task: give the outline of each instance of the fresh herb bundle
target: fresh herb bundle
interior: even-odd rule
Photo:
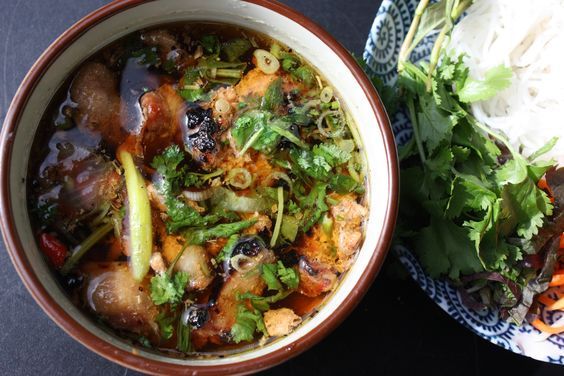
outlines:
[[[416,252],[426,271],[433,277],[446,276],[462,287],[469,287],[478,292],[483,304],[509,309],[518,306],[527,284],[536,277],[536,273],[522,262],[525,255],[540,252],[539,247],[532,246],[532,240],[547,218],[552,215],[553,206],[547,194],[536,185],[539,179],[553,166],[553,162],[540,161],[540,157],[555,145],[555,139],[526,159],[502,135],[482,124],[472,115],[469,104],[488,99],[509,86],[512,73],[509,68],[502,66],[491,69],[481,81],[471,78],[463,56],[454,56],[447,51],[447,41],[456,21],[470,5],[471,1],[443,0],[432,4],[427,1],[421,1],[399,55],[397,86],[393,89],[385,88],[387,97],[400,98],[413,127],[413,138],[399,152],[401,163],[401,195],[400,218],[397,234],[401,241],[409,243]],[[412,63],[409,59],[410,53],[422,39],[433,32],[438,34],[429,62]],[[522,322],[524,315],[513,315],[514,322]]]

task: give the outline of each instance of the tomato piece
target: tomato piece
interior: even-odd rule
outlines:
[[[49,233],[43,233],[40,235],[39,242],[40,248],[44,254],[48,257],[52,264],[57,268],[61,268],[64,264],[66,258],[68,254],[68,250],[67,246],[63,243],[55,236]]]

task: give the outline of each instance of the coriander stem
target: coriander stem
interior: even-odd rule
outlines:
[[[467,112],[457,103],[457,108],[463,112],[471,124],[499,141],[506,147],[514,158],[517,156],[521,156],[512,146],[507,139],[500,134],[496,132],[490,128],[476,120],[471,114]]]
[[[415,14],[407,34],[401,47],[398,58],[398,72],[402,71],[404,67],[404,62],[409,58],[409,54],[412,49],[411,46],[414,37],[418,28],[421,17],[429,3],[429,0],[421,0],[418,5],[415,11]]]
[[[453,11],[451,15],[452,19],[455,20],[459,18],[462,14],[467,9],[471,6],[474,0],[462,0],[459,4]]]
[[[427,86],[427,81],[428,79],[426,74],[419,68],[412,63],[410,62],[405,62],[405,68],[407,69],[408,73],[412,74],[416,76],[423,81]]]
[[[224,173],[223,169],[219,169],[215,171],[207,174],[200,174],[202,180],[206,181],[218,176],[220,176]]]
[[[260,136],[265,129],[266,128],[262,127],[251,136],[238,154],[238,158],[239,157],[243,156],[248,149],[253,146],[254,143]]]
[[[277,210],[278,210],[276,219],[275,228],[274,228],[272,237],[270,242],[270,246],[273,247],[275,246],[280,232],[281,226],[283,219],[284,204],[284,200],[283,187],[279,186],[277,189],[278,206]]]
[[[435,42],[430,56],[430,60],[427,80],[426,84],[426,88],[429,93],[433,87],[431,87],[432,81],[432,76],[437,65],[440,57],[440,53],[443,48],[443,44],[445,40],[447,35],[451,32],[454,26],[454,21],[459,18],[466,9],[472,4],[473,0],[464,0],[458,4],[458,6],[451,10],[448,16],[445,24],[441,30]]]
[[[451,31],[451,27],[448,23],[443,26],[434,44],[431,52],[428,71],[426,83],[426,88],[427,92],[431,92],[432,86],[432,76],[437,65],[439,60],[440,54],[442,50],[442,45],[445,39],[447,34]]]
[[[416,116],[414,103],[412,98],[408,98],[407,105],[411,122],[413,129],[413,134],[416,141],[417,146],[420,158],[424,166],[425,166],[426,159],[421,139],[420,138],[418,126]]]
[[[113,223],[108,222],[98,228],[94,231],[79,245],[75,249],[74,253],[68,258],[63,266],[60,271],[62,275],[67,275],[76,264],[84,255],[90,249],[99,241],[113,229]]]
[[[216,72],[216,77],[231,78],[241,78],[242,74],[242,70],[230,69],[224,69],[218,68]]]
[[[309,150],[309,146],[299,138],[289,131],[282,128],[274,124],[269,124],[270,129],[272,130],[281,136],[286,138],[293,143],[303,149]]]
[[[167,270],[166,273],[170,278],[171,275],[175,265],[182,255],[187,248],[188,244],[188,242],[185,242],[185,243],[181,249],[172,261]]]

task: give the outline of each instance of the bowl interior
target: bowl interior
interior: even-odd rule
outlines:
[[[313,331],[322,330],[323,324],[344,303],[362,293],[356,287],[369,265],[374,262],[375,253],[386,253],[386,228],[390,211],[394,211],[395,183],[391,172],[395,169],[395,160],[389,160],[390,151],[382,128],[388,124],[380,124],[369,98],[352,72],[336,51],[313,32],[296,21],[263,6],[244,1],[174,0],[162,0],[157,2],[145,2],[122,10],[110,17],[105,18],[84,32],[71,44],[62,51],[43,72],[20,115],[16,131],[7,136],[14,142],[9,165],[9,198],[11,202],[15,231],[22,244],[24,253],[36,277],[59,307],[92,334],[120,349],[138,354],[146,358],[171,363],[197,365],[225,364],[250,360],[281,349],[290,350],[295,341]],[[320,71],[340,94],[358,127],[363,143],[369,178],[367,196],[370,212],[367,224],[366,238],[355,262],[331,297],[320,311],[291,334],[256,350],[244,352],[222,358],[185,360],[166,357],[131,345],[99,327],[71,303],[58,284],[36,246],[27,212],[26,183],[29,154],[35,133],[43,113],[52,97],[70,72],[89,56],[107,44],[135,30],[159,24],[189,20],[223,22],[238,25],[266,34],[291,47]]]

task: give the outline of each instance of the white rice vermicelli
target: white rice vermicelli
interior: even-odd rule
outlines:
[[[491,127],[502,131],[516,149],[521,147],[524,154],[529,155],[542,146],[554,136],[558,137],[559,141],[553,150],[542,159],[554,158],[560,165],[564,165],[564,0],[476,0],[466,15],[454,29],[450,46],[457,53],[464,53],[468,55],[465,61],[469,67],[471,77],[479,79],[484,77],[486,71],[501,64],[511,68],[513,72],[513,76],[510,87],[504,90],[491,99],[473,104],[472,111],[477,119]]]

